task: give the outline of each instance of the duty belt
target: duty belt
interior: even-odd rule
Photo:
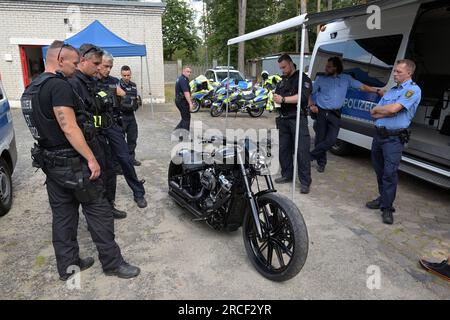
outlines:
[[[337,116],[337,117],[341,117],[342,111],[341,109],[325,109],[319,106],[318,107],[321,112],[325,112],[328,116],[328,113],[331,113]]]
[[[52,166],[52,167],[59,166],[65,167],[66,166],[71,166],[80,164],[81,161],[80,156],[75,150],[71,149],[66,149],[68,150],[61,150],[52,152],[50,151],[45,150],[43,151],[44,161],[46,164]]]
[[[294,114],[282,115],[280,112],[279,118],[282,119],[296,119],[297,115],[293,113]],[[301,109],[300,116],[303,117],[307,117],[307,113],[306,113],[302,110]]]
[[[404,128],[405,129],[394,129],[392,130],[385,127],[375,127],[376,129],[377,134],[384,137],[395,136],[399,136],[408,132],[408,129]]]

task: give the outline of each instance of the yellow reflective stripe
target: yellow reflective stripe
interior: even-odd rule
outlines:
[[[107,93],[103,91],[99,91],[101,92],[98,92],[98,95],[103,98],[107,96]]]
[[[101,127],[102,121],[102,117],[100,116],[96,116],[92,117],[94,118],[94,126],[97,128]]]

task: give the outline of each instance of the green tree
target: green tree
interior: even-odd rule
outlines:
[[[206,19],[207,31],[207,41],[208,49],[212,56],[219,60],[222,63],[226,63],[228,50],[227,41],[231,38],[238,37],[238,2],[235,0],[205,0],[208,16],[202,19]],[[272,24],[273,18],[271,14],[274,0],[247,0],[246,34]],[[246,59],[257,57],[269,50],[271,44],[269,40],[263,38],[250,41],[246,43],[245,54]],[[237,46],[231,46],[231,61],[232,65],[236,65],[237,61]]]
[[[204,0],[206,4],[208,15],[202,18],[206,20],[207,32],[207,44],[210,55],[216,58],[222,63],[226,63],[227,59],[227,41],[231,38],[238,37],[238,2],[235,0]],[[246,33],[254,31],[276,23],[281,22],[299,15],[300,7],[300,0],[247,0],[247,8]],[[294,52],[296,48],[296,30],[279,35],[260,38],[246,42],[245,56],[246,60],[281,52]],[[337,0],[332,1],[333,9],[335,9],[366,3],[367,0]],[[317,35],[315,26],[308,29],[309,35],[309,45],[311,53],[314,46]],[[313,13],[317,12],[317,0],[309,0],[307,3],[308,13]],[[236,65],[237,61],[237,46],[231,46],[231,61],[232,65]],[[321,11],[327,10],[328,4],[328,0],[321,0]]]
[[[194,20],[194,15],[193,11],[184,0],[165,0],[166,9],[162,17],[162,30],[163,34],[164,56],[165,60],[171,60],[174,58],[174,54],[180,52],[186,55],[187,58],[193,58],[200,42],[200,40],[197,35]]]

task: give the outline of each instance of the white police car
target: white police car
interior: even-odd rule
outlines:
[[[17,154],[14,130],[12,120],[12,116],[10,110],[10,106],[4,90],[0,75],[0,216],[6,215],[10,209],[12,205],[13,192],[12,187],[12,181],[11,177],[17,161]]]
[[[218,66],[213,69],[209,69],[205,72],[205,76],[208,80],[221,83],[228,75],[228,68],[225,66]],[[242,81],[246,81],[246,80],[242,74],[237,70],[230,66],[229,70],[230,78],[234,80]]]

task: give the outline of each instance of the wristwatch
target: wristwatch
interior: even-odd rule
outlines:
[[[285,97],[282,97],[282,103],[285,103]]]

